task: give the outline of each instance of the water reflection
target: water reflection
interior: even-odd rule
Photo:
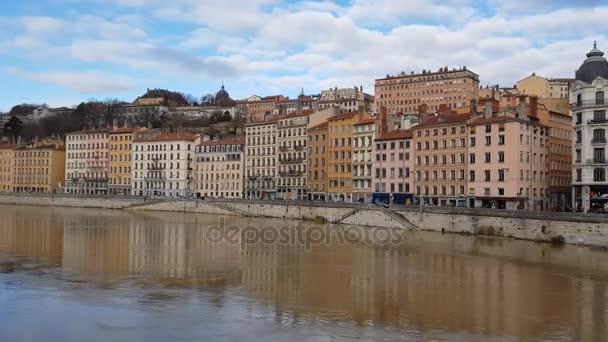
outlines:
[[[244,313],[242,321],[235,329],[243,329],[256,318],[251,315],[251,305],[268,308],[276,326],[296,325],[300,322],[320,322],[338,329],[337,336],[351,328],[340,329],[341,324],[350,323],[355,327],[381,327],[375,336],[391,329],[399,334],[441,331],[448,340],[465,333],[467,338],[473,336],[499,336],[530,340],[568,339],[586,341],[603,341],[608,334],[608,252],[576,247],[555,248],[550,245],[500,239],[476,239],[470,237],[420,233],[404,233],[404,242],[398,246],[383,247],[365,246],[315,246],[309,252],[302,246],[258,245],[242,251],[239,246],[226,243],[211,244],[205,237],[207,227],[217,223],[216,216],[170,213],[131,213],[114,211],[3,206],[0,234],[0,285],[22,271],[40,267],[53,268],[60,285],[43,285],[61,287],[67,282],[79,284],[79,294],[72,296],[83,303],[108,300],[104,290],[114,293],[133,293],[136,302],[145,310],[157,310],[154,305],[171,305],[172,309],[182,308],[203,295],[210,308],[205,314],[214,317],[231,301],[244,302],[245,306],[229,307]],[[282,225],[284,221],[228,217],[227,224]],[[35,287],[38,280],[45,281],[39,274],[30,274],[23,286]],[[70,296],[71,287],[62,287]],[[19,306],[17,302],[8,300],[9,304]]]

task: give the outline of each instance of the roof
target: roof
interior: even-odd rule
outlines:
[[[118,128],[114,129],[108,133],[111,134],[115,134],[128,133],[132,133],[136,131],[138,129],[136,128],[122,127],[124,128]]]
[[[587,54],[587,58],[576,72],[576,80],[581,81],[588,83],[592,83],[597,77],[608,79],[608,61],[603,57],[604,53],[597,48],[597,44],[594,42],[593,49]]]
[[[9,144],[3,143],[1,144],[0,145],[0,149],[13,149],[17,146],[14,144]]]
[[[465,122],[469,119],[469,113],[459,113],[455,114],[441,115],[442,114],[432,116],[421,121],[419,125],[414,128],[416,128],[428,126],[448,124],[454,123]]]
[[[376,121],[376,119],[374,118],[370,118],[362,120],[357,123],[353,124],[354,125],[362,125],[366,124],[375,123]]]
[[[84,130],[66,133],[66,135],[81,134],[91,134],[108,133],[109,131],[110,130],[106,128],[107,129]]]
[[[522,121],[515,117],[504,115],[495,115],[490,118],[485,118],[483,117],[474,119],[469,122],[469,124],[474,125],[486,124],[502,122],[517,121]]]
[[[50,145],[42,145],[31,147],[26,146],[28,145],[21,145],[23,146],[16,147],[15,150],[50,150],[63,151],[66,149],[62,146]]]
[[[327,128],[329,124],[326,120],[325,122],[323,122],[310,128],[309,130],[315,130]]]
[[[228,145],[244,145],[246,139],[242,136],[233,136],[217,140],[209,140],[201,143],[197,146],[209,146]]]
[[[413,138],[413,132],[411,129],[405,130],[401,129],[397,129],[384,134],[380,135],[380,137],[376,138],[375,141],[392,140],[404,139]]]
[[[261,121],[257,121],[246,124],[246,126],[254,126],[259,125],[272,124],[277,122],[281,117],[273,117],[273,118],[266,120]]]
[[[346,112],[344,113],[338,114],[327,119],[328,121],[333,120],[337,120],[351,118],[359,114],[357,113],[359,112]]]
[[[193,134],[181,133],[162,133],[157,135],[148,137],[138,137],[134,139],[134,142],[148,142],[169,141],[196,141],[197,136]]]
[[[304,112],[297,113],[295,112],[284,116],[278,117],[278,120],[293,118],[298,117],[310,116],[311,112],[312,111],[302,111]]]

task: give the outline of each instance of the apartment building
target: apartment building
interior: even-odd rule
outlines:
[[[72,194],[78,194],[99,195],[108,193],[108,172],[109,136],[107,128],[99,130],[89,130],[67,133],[65,144],[66,148],[65,167],[65,183],[64,192]]]
[[[62,142],[53,144],[35,143],[21,146],[14,148],[13,184],[12,192],[26,192],[53,193],[60,189],[61,185],[65,179],[65,163],[66,153]]]
[[[373,148],[377,130],[375,118],[369,118],[360,121],[353,125],[353,137],[352,184],[353,201],[364,203],[369,203],[372,199],[373,187],[372,183],[373,177],[372,171],[373,165]]]
[[[235,136],[221,139],[214,139],[202,142],[196,147],[195,154],[195,170],[193,183],[194,191],[196,197],[236,198],[243,198],[244,194],[245,154],[245,140],[243,136]]]
[[[388,193],[392,196],[398,193],[404,193],[411,194],[413,186],[412,167],[412,160],[413,130],[409,129],[398,129],[380,134],[375,140],[373,152],[373,161],[374,175],[373,173],[374,192]]]
[[[192,134],[172,133],[162,133],[158,130],[148,132],[138,132],[133,141],[131,174],[132,182],[132,195],[145,196],[191,197],[191,184],[193,165],[193,156],[198,137]]]
[[[595,43],[593,49],[587,54],[587,58],[576,72],[576,82],[572,90],[570,99],[573,122],[574,138],[572,174],[573,207],[580,211],[587,212],[608,212],[608,180],[606,176],[608,165],[606,156],[608,121],[605,116],[608,109],[608,102],[605,97],[608,92],[608,62]]]
[[[421,121],[419,125],[412,128],[413,132],[415,181],[415,194],[423,200],[425,204],[436,206],[466,206],[467,182],[466,175],[467,171],[468,143],[467,121],[470,113],[456,113],[450,110],[444,114],[436,114]]]
[[[414,74],[413,72],[409,74],[403,72],[397,75],[388,75],[384,78],[375,80],[375,108],[386,107],[389,114],[402,113],[417,113],[419,106],[425,104],[430,112],[437,110],[442,104],[454,109],[468,106],[471,99],[477,99],[479,91],[479,76],[465,67],[450,70],[446,67],[435,72],[423,70],[422,73]]]
[[[245,128],[246,136],[246,173],[245,190],[246,198],[255,199],[276,199],[277,190],[277,118],[265,121],[260,121],[247,124]]]
[[[281,95],[276,95],[272,96],[261,97],[257,96],[252,96],[246,100],[238,101],[237,104],[238,111],[246,113],[247,122],[257,122],[266,120],[275,115],[278,115],[278,111],[276,110],[278,102],[285,99],[285,97]]]
[[[352,171],[353,139],[354,125],[360,121],[369,118],[368,113],[346,112],[328,118],[329,143],[328,154],[328,179],[329,183],[328,190],[328,201],[352,202],[352,194],[352,187],[353,175]]]
[[[373,96],[363,92],[363,86],[357,87],[356,86],[352,88],[333,88],[321,91],[318,107],[322,109],[333,107],[337,107],[340,112],[354,112],[362,110],[368,112],[372,111],[373,101]]]
[[[302,93],[296,98],[292,99],[288,98],[284,98],[277,101],[275,110],[273,113],[276,115],[288,115],[294,113],[301,113],[307,111],[317,111],[319,108],[319,103],[318,96],[310,96],[304,95],[302,89]]]
[[[131,180],[132,148],[132,144],[138,130],[137,128],[116,128],[108,133],[109,139],[109,193],[115,195],[131,195]]]
[[[473,118],[469,123],[468,188],[467,195],[470,207],[479,207],[516,210],[542,210],[547,208],[547,198],[549,186],[549,128],[540,124],[537,117],[529,116],[527,105],[522,102],[518,107],[517,111],[510,109],[503,109],[496,113],[486,110],[482,117]]]
[[[544,99],[568,99],[571,85],[576,80],[572,79],[559,78],[553,79],[548,79],[544,77],[536,75],[535,72],[530,75],[517,82],[517,89],[521,95],[535,96]]]
[[[326,201],[328,198],[327,194],[328,190],[328,176],[327,171],[328,163],[329,123],[325,121],[308,129],[308,137],[309,141],[308,146],[308,195],[310,200],[322,201]]]
[[[11,192],[13,189],[13,175],[14,153],[13,149],[17,146],[13,144],[6,144],[2,143],[4,144],[0,144],[0,192]]]

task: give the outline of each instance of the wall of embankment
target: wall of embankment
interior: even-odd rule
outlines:
[[[230,200],[183,201],[161,200],[145,200],[141,198],[48,196],[1,194],[0,204],[40,205],[74,207],[158,211],[184,212],[253,217],[285,218],[324,221],[343,224],[373,227],[387,227],[399,229],[422,230],[451,233],[495,236],[549,242],[560,242],[604,247],[608,248],[608,216],[570,213],[509,211],[497,210],[454,208],[425,208],[397,207],[388,209],[350,204],[307,202],[289,203],[270,201]]]

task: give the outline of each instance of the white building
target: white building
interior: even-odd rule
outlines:
[[[587,54],[587,58],[576,72],[576,81],[571,91],[570,102],[574,128],[573,161],[573,208],[587,212],[608,212],[608,181],[606,175],[608,164],[606,156],[608,122],[606,116],[608,105],[606,98],[608,91],[608,61],[603,57],[604,53],[594,44],[593,49]]]
[[[149,133],[139,133],[133,142],[132,161],[132,195],[180,197],[191,196],[190,185],[192,177],[193,159],[196,143],[198,139],[197,135],[172,133],[161,133],[157,131]]]
[[[246,126],[246,178],[245,192],[246,198],[263,198],[261,199],[275,198],[277,193],[277,118],[269,120],[252,123]]]

